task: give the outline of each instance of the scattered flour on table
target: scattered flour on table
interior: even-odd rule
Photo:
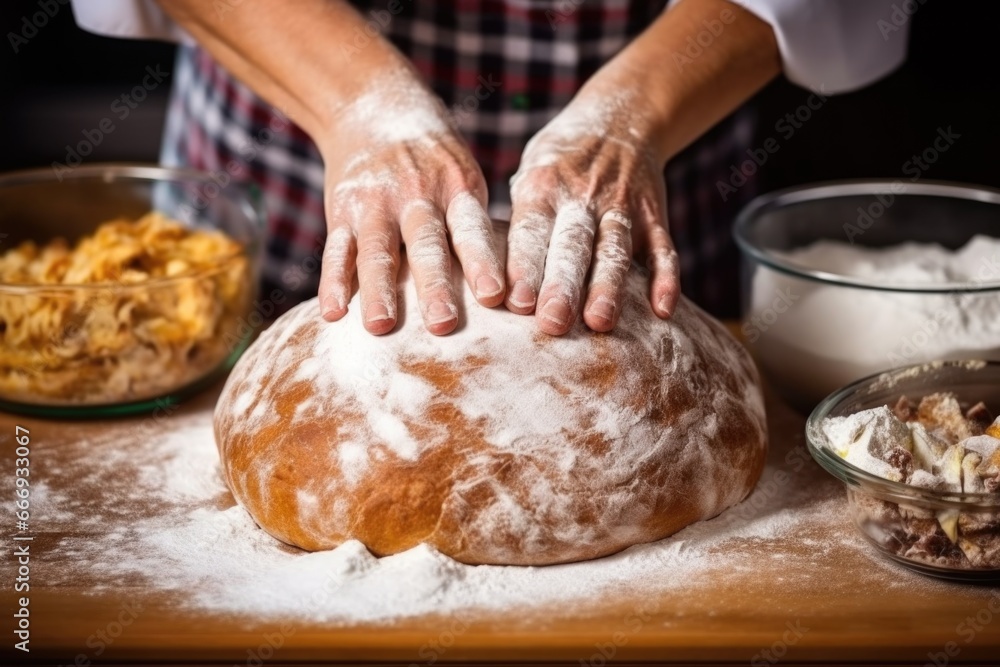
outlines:
[[[49,531],[64,535],[44,548],[46,585],[73,585],[98,594],[113,594],[126,586],[163,591],[185,611],[259,618],[301,618],[333,625],[381,623],[427,614],[470,613],[544,607],[632,590],[644,596],[664,591],[683,592],[697,586],[760,588],[763,595],[785,580],[786,570],[813,571],[808,581],[800,582],[804,596],[841,579],[838,558],[860,558],[867,564],[868,550],[846,519],[843,491],[833,480],[795,483],[796,474],[780,461],[765,470],[761,485],[749,501],[710,521],[695,524],[669,538],[595,561],[544,567],[466,566],[424,546],[377,560],[356,540],[326,552],[307,553],[280,543],[255,526],[248,514],[235,504],[221,477],[209,410],[168,418],[167,431],[139,438],[123,429],[116,436],[88,436],[37,459],[49,461],[36,480],[33,517]],[[880,589],[915,585],[896,569],[875,560],[864,569]]]

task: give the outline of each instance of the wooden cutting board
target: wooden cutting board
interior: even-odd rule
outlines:
[[[169,593],[141,581],[116,582],[100,591],[84,583],[46,584],[46,572],[75,567],[45,554],[70,532],[65,516],[58,522],[33,515],[30,605],[30,654],[15,650],[16,570],[14,517],[3,510],[2,630],[4,663],[91,664],[96,661],[249,664],[273,665],[297,662],[393,662],[422,665],[460,661],[531,661],[600,666],[611,660],[765,665],[827,662],[942,664],[997,663],[1000,659],[1000,588],[947,583],[922,577],[878,557],[860,538],[843,510],[801,527],[800,532],[771,540],[752,539],[731,546],[754,556],[755,568],[736,571],[729,566],[734,554],[717,553],[717,562],[666,594],[643,582],[582,596],[574,604],[542,605],[496,613],[471,612],[457,617],[434,615],[388,623],[344,627],[196,612],[176,603],[184,591]],[[32,481],[59,480],[85,479],[88,461],[66,458],[66,444],[81,438],[97,439],[137,425],[135,419],[82,422],[38,420],[0,413],[0,457],[5,503],[13,503],[16,425],[30,429]],[[841,486],[803,455],[805,419],[769,396],[768,404],[771,446],[768,465],[757,491],[774,499],[816,497],[846,511]],[[64,510],[82,518],[96,511],[93,485],[80,485],[78,503]],[[221,385],[182,405],[180,414],[211,410]],[[775,509],[794,517],[802,501],[790,500]],[[53,522],[64,528],[46,531]]]

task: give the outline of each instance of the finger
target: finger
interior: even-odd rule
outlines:
[[[444,217],[437,207],[428,202],[421,201],[410,204],[403,212],[402,221],[403,238],[406,248],[408,264],[414,279],[425,325],[429,332],[438,335],[447,334],[454,330],[458,322],[458,313],[453,285],[451,279],[451,261]]]
[[[318,293],[323,317],[328,321],[338,320],[346,314],[351,295],[352,282],[356,266],[357,245],[355,234],[348,224],[338,224],[328,231],[323,255],[320,284]]]
[[[526,201],[514,199],[511,222],[508,234],[507,261],[507,283],[509,287],[506,302],[507,309],[519,314],[530,314],[535,308],[542,281],[548,247],[554,224],[555,212],[547,201],[541,199]]]
[[[619,210],[610,210],[603,215],[599,224],[596,239],[592,271],[584,313],[584,321],[593,331],[606,332],[614,328],[620,315],[624,294],[625,283],[631,264],[632,253],[631,220],[626,214]]]
[[[390,332],[395,325],[397,308],[396,280],[399,264],[399,236],[395,222],[381,214],[380,216],[366,221],[358,232],[358,243],[357,266],[361,297],[362,316],[365,328],[372,334],[381,335]]]
[[[593,214],[578,202],[560,206],[556,216],[544,272],[544,278],[539,293],[536,319],[541,330],[552,335],[561,335],[569,330],[577,317],[583,285],[591,262],[596,224]]]
[[[650,270],[650,300],[654,313],[662,318],[668,318],[674,311],[681,293],[680,286],[680,268],[678,256],[667,229],[657,221],[648,225],[644,243],[646,260],[646,265]]]
[[[488,307],[498,306],[503,300],[505,291],[503,271],[496,252],[492,223],[481,202],[472,193],[466,192],[455,196],[449,205],[445,216],[453,247],[463,269],[464,274],[479,303]]]

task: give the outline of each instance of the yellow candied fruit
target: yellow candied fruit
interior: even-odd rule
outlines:
[[[221,232],[189,228],[155,211],[137,220],[116,219],[100,225],[96,231],[72,247],[59,238],[40,247],[29,240],[0,256],[0,283],[53,287],[44,293],[0,295],[0,395],[22,402],[61,404],[100,404],[151,398],[188,384],[216,368],[232,351],[235,333],[253,295],[249,263],[241,245]]]

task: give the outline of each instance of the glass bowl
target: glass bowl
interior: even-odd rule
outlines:
[[[940,359],[982,358],[1000,360],[1000,253],[976,260],[972,281],[913,285],[883,284],[817,270],[794,262],[786,253],[821,240],[840,241],[858,246],[877,248],[911,242],[936,244],[956,250],[978,235],[1000,239],[1000,191],[974,186],[933,182],[849,181],[795,188],[758,197],[740,213],[733,232],[743,256],[742,281],[743,322],[741,330],[764,375],[783,399],[806,414],[825,396],[850,382],[880,371]]]
[[[833,451],[821,425],[826,418],[842,416],[885,405],[892,407],[902,394],[914,400],[936,392],[953,392],[961,402],[972,404],[982,401],[993,410],[1000,408],[1000,363],[967,360],[931,362],[899,369],[865,378],[835,392],[820,403],[808,418],[806,429],[808,449],[815,460],[828,472],[843,482],[847,491],[848,509],[861,534],[884,555],[922,574],[964,581],[1000,581],[1000,493],[961,493],[936,491],[878,477],[847,462]],[[940,527],[939,517],[956,519],[958,543],[954,543]]]
[[[72,245],[111,219],[136,220],[154,210],[189,228],[218,231],[237,243],[238,249],[210,256],[211,267],[179,271],[175,276],[128,280],[126,271],[115,269],[110,280],[87,284],[0,284],[0,409],[51,417],[105,416],[145,412],[174,403],[209,384],[231,368],[254,334],[252,311],[260,267],[264,220],[259,196],[254,188],[230,182],[222,188],[207,174],[191,170],[135,165],[92,165],[60,173],[45,169],[0,174],[0,255],[28,240],[40,247],[60,237]]]

